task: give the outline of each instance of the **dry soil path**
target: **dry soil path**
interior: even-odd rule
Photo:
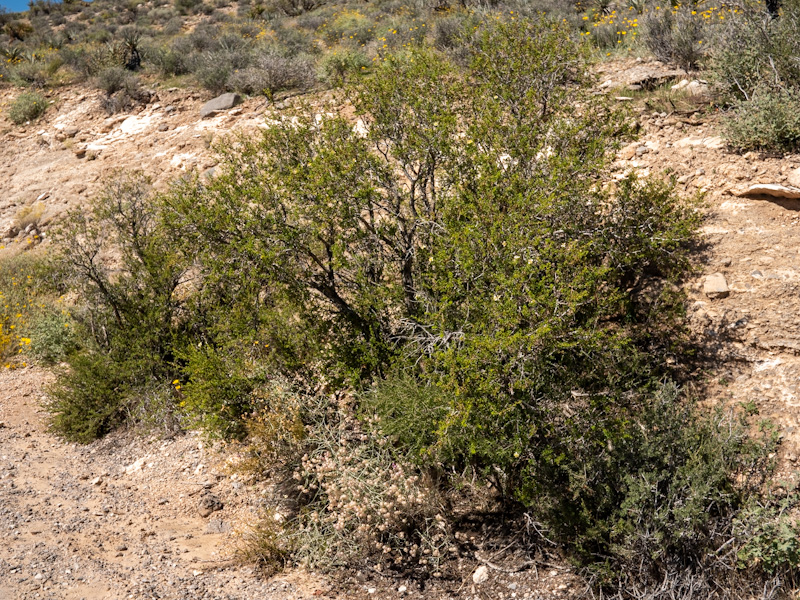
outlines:
[[[42,387],[51,376],[37,369],[0,370],[0,533],[0,600],[59,599],[209,599],[230,600],[310,598],[325,592],[324,583],[309,574],[299,574],[267,581],[254,576],[250,567],[225,560],[230,556],[231,531],[253,507],[253,495],[215,465],[216,454],[206,449],[200,438],[190,435],[164,440],[138,438],[120,433],[84,447],[63,443],[47,432],[40,406]],[[200,499],[209,492],[221,501],[222,509],[204,517],[199,514]]]

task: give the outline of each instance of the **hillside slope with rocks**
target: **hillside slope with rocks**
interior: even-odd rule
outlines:
[[[225,468],[226,453],[210,449],[198,435],[142,438],[122,431],[85,447],[65,444],[46,432],[39,405],[50,374],[32,367],[0,371],[0,526],[8,538],[0,551],[0,598],[179,598],[446,597],[572,597],[584,590],[565,565],[522,570],[487,567],[479,558],[464,565],[464,581],[421,586],[371,573],[350,573],[338,583],[307,573],[293,573],[266,580],[256,577],[252,567],[231,561],[235,533],[245,527],[259,507],[259,492],[244,485]],[[729,152],[717,132],[715,115],[701,110],[663,111],[632,101],[641,132],[638,140],[620,150],[611,177],[620,178],[631,169],[643,175],[665,173],[674,176],[681,194],[703,193],[705,216],[695,278],[688,283],[690,326],[713,360],[700,375],[708,402],[749,403],[781,428],[783,476],[790,477],[800,454],[800,325],[796,319],[800,275],[800,199],[789,197],[794,186],[800,187],[800,156],[773,157]],[[208,98],[182,89],[156,90],[140,112],[107,117],[100,107],[98,93],[68,87],[52,94],[53,105],[41,121],[18,128],[0,120],[0,237],[7,252],[46,242],[48,231],[67,209],[78,208],[100,190],[106,177],[117,169],[143,169],[159,187],[190,172],[211,177],[216,163],[211,146],[222,137],[263,127],[284,109],[254,98],[203,118],[200,111]],[[779,185],[777,197],[747,191],[755,184]],[[320,108],[334,99],[328,93],[313,100]],[[2,102],[8,104],[15,92],[5,89]],[[632,65],[605,66],[623,71]]]

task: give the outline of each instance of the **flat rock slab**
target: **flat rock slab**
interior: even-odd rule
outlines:
[[[785,199],[800,199],[800,188],[784,186],[775,184],[754,184],[743,190],[733,190],[734,195],[741,197],[764,196]]]
[[[200,111],[201,118],[206,118],[212,116],[218,112],[230,109],[242,102],[241,98],[238,94],[232,93],[225,93],[211,100],[204,104]]]
[[[670,67],[657,61],[652,62],[637,64],[612,75],[599,86],[603,89],[625,87],[632,89],[648,89],[656,86],[670,79],[683,78],[687,73],[683,70]]]
[[[712,299],[729,297],[730,290],[726,279],[722,273],[714,273],[706,277],[704,284],[704,292],[706,296]]]

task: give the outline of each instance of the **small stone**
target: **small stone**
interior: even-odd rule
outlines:
[[[138,471],[140,471],[145,464],[147,458],[143,457],[138,459],[133,463],[124,468],[125,473],[129,475]]]
[[[121,544],[117,546],[115,550],[118,552],[123,552],[128,550],[127,546],[125,544]]]
[[[640,157],[644,155],[644,154],[648,152],[648,148],[644,146],[639,146],[636,150],[636,156]]]
[[[80,159],[85,157],[87,152],[86,148],[75,148],[73,151],[76,158]]]
[[[397,591],[402,594],[403,593],[407,591],[407,586],[403,585],[401,585],[398,589]]]
[[[796,169],[791,171],[787,177],[787,181],[790,186],[796,187],[800,188],[800,169]]]
[[[215,98],[204,104],[200,111],[201,118],[205,118],[213,116],[218,112],[230,109],[242,102],[241,98],[238,94],[232,93],[225,93]]]
[[[203,517],[209,517],[213,512],[222,510],[224,506],[220,500],[215,496],[213,494],[207,493],[199,501],[198,508],[199,514]]]
[[[763,278],[763,273],[759,270],[755,270],[751,272],[751,276],[757,279],[759,279]]]
[[[376,593],[377,589],[373,587],[372,588],[368,588],[367,593],[371,595]]]
[[[162,132],[168,131],[169,129],[169,125],[166,123],[162,123],[157,127],[157,131]]]
[[[691,176],[687,175],[683,175],[685,176],[682,176],[677,179],[677,183],[682,184],[686,184],[691,178]]]
[[[78,127],[72,126],[71,127],[67,127],[62,130],[62,132],[66,138],[74,138],[80,131]]]
[[[720,264],[724,267],[729,267],[732,263],[732,259],[729,257],[724,257],[720,262]]]
[[[484,565],[480,565],[474,572],[472,576],[473,582],[476,584],[482,584],[488,580],[488,568]]]
[[[638,147],[636,143],[632,143],[619,150],[618,157],[623,160],[631,160],[635,156],[637,151],[637,147]]]
[[[98,485],[102,482],[102,478],[103,477],[99,476],[90,481],[90,485],[94,485],[92,486]]]
[[[700,81],[694,80],[689,83],[688,85],[683,88],[686,93],[692,96],[700,96],[708,94],[709,90],[709,86],[705,83]]]
[[[706,277],[704,284],[704,292],[706,296],[712,299],[721,298],[725,298],[729,296],[730,292],[727,282],[723,274],[719,273],[715,273]]]

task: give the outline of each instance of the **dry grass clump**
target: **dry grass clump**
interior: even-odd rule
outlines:
[[[447,554],[456,551],[441,496],[420,471],[396,452],[386,437],[379,432],[374,419],[360,420],[355,415],[356,407],[351,397],[305,396],[292,391],[286,383],[273,383],[264,393],[269,399],[264,410],[252,416],[248,423],[248,456],[238,467],[253,477],[267,477],[276,489],[276,504],[267,508],[259,522],[242,535],[241,556],[273,569],[289,559],[308,568],[328,568],[338,565],[364,563],[376,569],[424,570],[438,577]]]
[[[17,212],[14,219],[14,227],[18,230],[23,230],[30,225],[37,225],[44,214],[46,208],[43,202],[36,202],[32,204],[21,208]]]

